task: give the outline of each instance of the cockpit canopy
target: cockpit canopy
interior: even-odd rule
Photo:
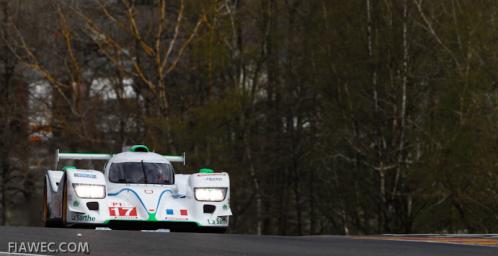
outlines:
[[[112,163],[109,170],[109,181],[115,183],[140,184],[154,184],[169,185],[174,184],[174,170],[172,165],[168,163],[155,163],[140,161],[142,162],[128,162]]]

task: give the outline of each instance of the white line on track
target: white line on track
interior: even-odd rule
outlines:
[[[157,232],[164,233],[168,233],[171,231],[168,229],[159,229],[155,230],[141,230],[141,232]]]

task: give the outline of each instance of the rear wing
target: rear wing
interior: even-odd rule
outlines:
[[[61,160],[108,160],[114,155],[110,154],[86,153],[63,153],[58,150],[60,149],[57,149],[55,155],[55,169],[57,169],[58,162]],[[183,155],[179,156],[175,156],[163,155],[169,162],[181,162],[184,166],[186,163],[186,155],[184,152]]]
[[[112,154],[107,154],[87,153],[63,153],[58,150],[60,149],[57,149],[55,153],[55,169],[57,169],[58,163],[61,160],[109,160],[112,156]]]
[[[109,160],[112,156],[111,154],[107,154],[87,153],[63,153],[58,150],[57,148],[55,156],[56,158],[56,163],[60,160],[70,159],[73,160]]]
[[[180,162],[184,164],[182,165],[186,165],[186,154],[184,151],[183,155],[179,156],[175,156],[163,155],[163,157],[164,157],[170,162]]]

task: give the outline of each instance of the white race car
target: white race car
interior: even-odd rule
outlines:
[[[214,172],[210,169],[201,169],[199,173],[189,174],[176,174],[170,162],[185,162],[185,156],[165,156],[152,152],[144,145],[131,146],[128,151],[112,155],[108,154],[62,153],[56,152],[56,165],[61,160],[67,159],[78,160],[109,160],[104,168],[104,172],[67,166],[60,170],[48,170],[45,178],[44,193],[44,221],[47,226],[62,226],[66,227],[77,226],[104,226],[114,229],[169,229],[173,231],[191,231],[224,232],[229,224],[229,218],[232,214],[229,203],[230,192],[229,181],[229,175],[225,172]]]

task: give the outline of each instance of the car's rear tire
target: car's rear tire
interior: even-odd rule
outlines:
[[[65,175],[64,174],[63,186],[61,211],[62,211],[61,222],[61,224],[63,227],[67,225],[67,186],[67,179]]]

